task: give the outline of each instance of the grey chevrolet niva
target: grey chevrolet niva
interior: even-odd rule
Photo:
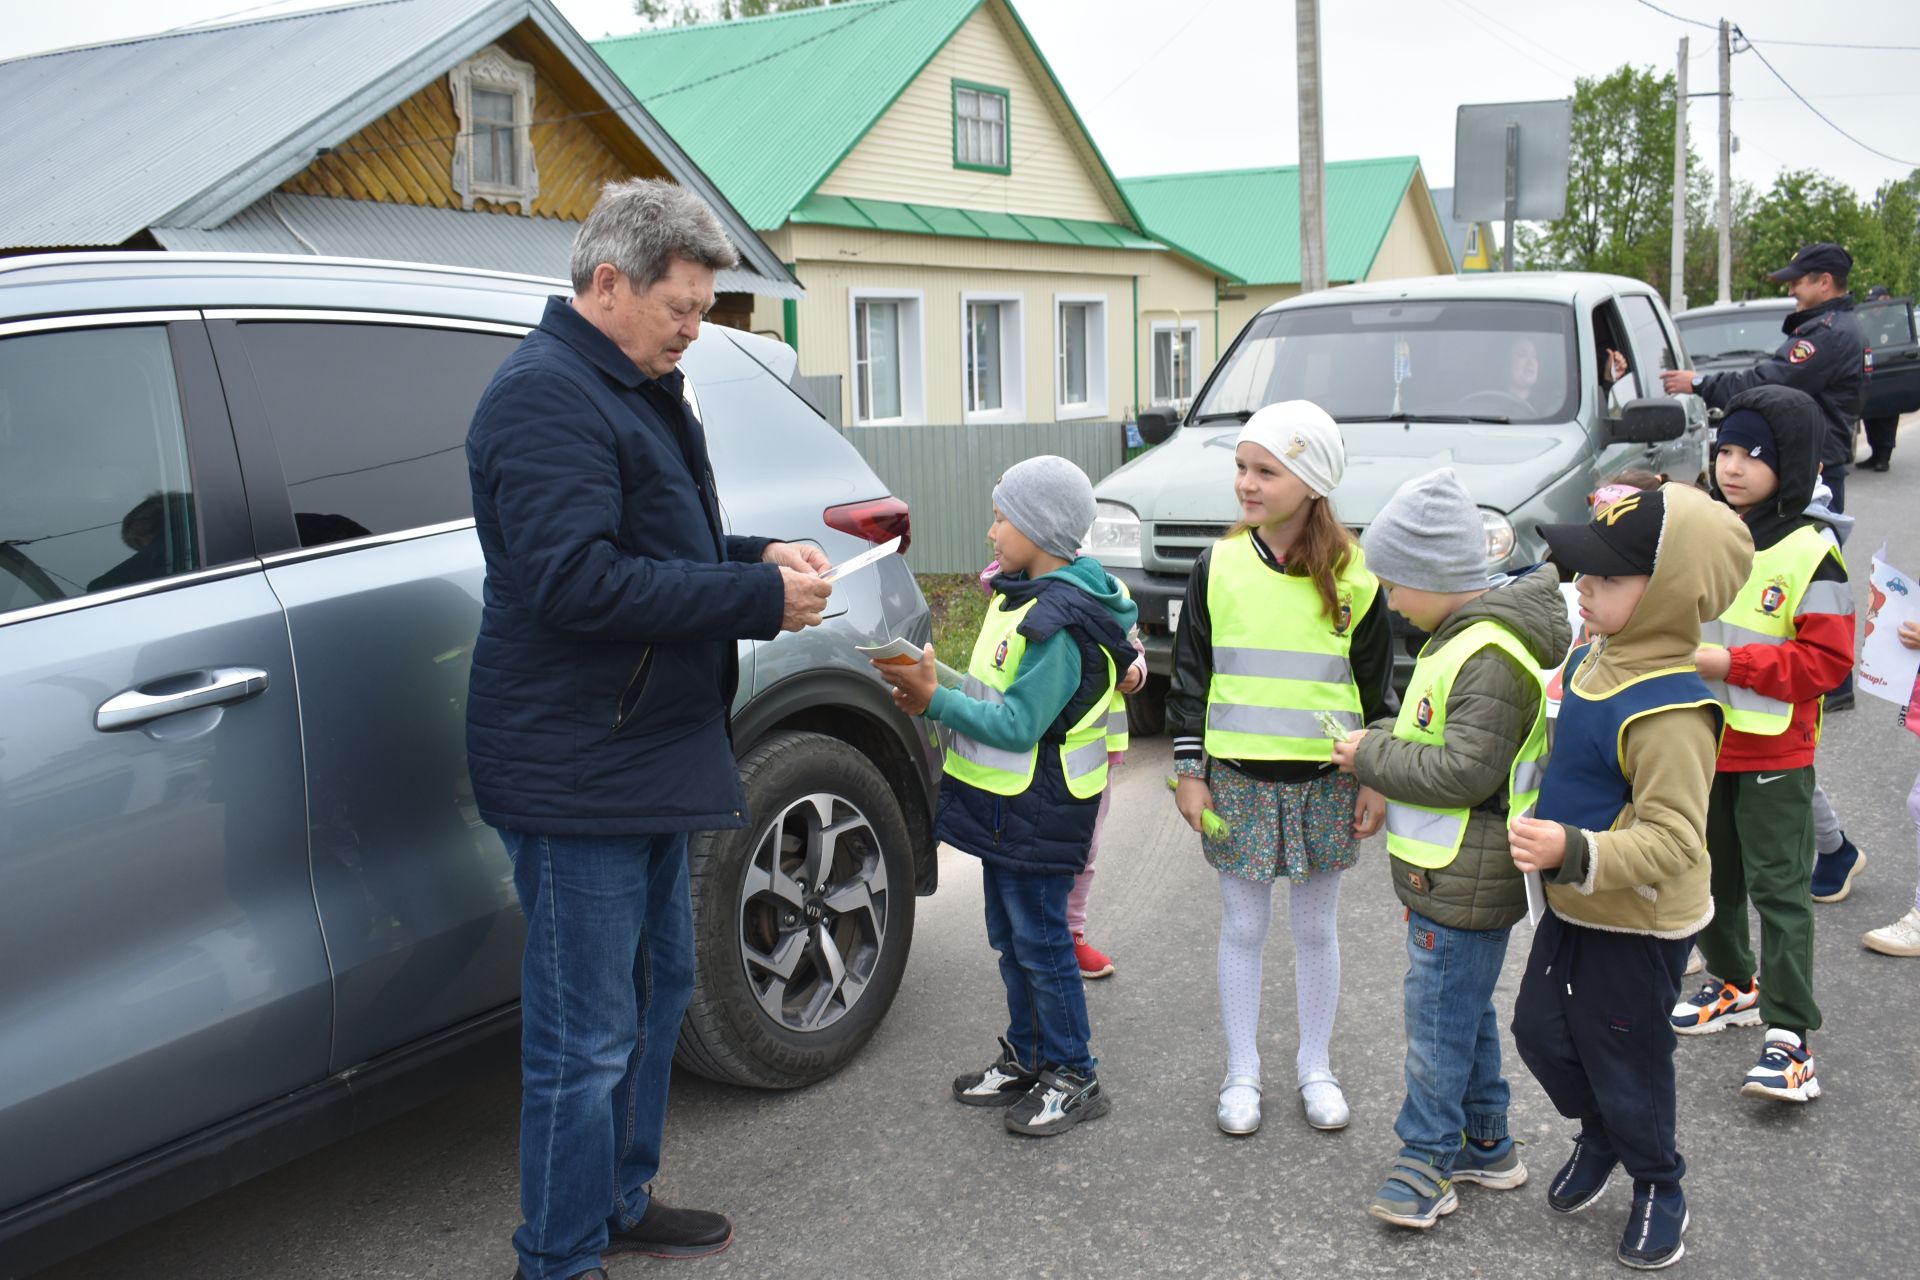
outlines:
[[[0,1138],[0,1277],[30,1270],[383,1118],[516,1053],[522,920],[502,843],[477,816],[464,759],[464,707],[484,570],[471,513],[463,437],[483,387],[562,282],[442,268],[301,258],[124,253],[53,255],[0,262]],[[847,1063],[887,1013],[906,963],[917,896],[935,885],[932,810],[941,752],[930,726],[899,714],[854,644],[931,635],[928,607],[901,557],[839,582],[825,626],[739,647],[742,677],[731,726],[754,825],[694,839],[691,856],[699,974],[678,1061],[718,1080],[775,1088],[809,1083]],[[835,562],[908,530],[907,509],[791,387],[793,352],[780,343],[709,325],[685,358],[731,529],[816,543]]]

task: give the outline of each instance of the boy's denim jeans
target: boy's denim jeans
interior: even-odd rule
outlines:
[[[988,940],[997,953],[1009,1010],[1008,1040],[1023,1066],[1034,1067],[1042,1064],[1061,1066],[1083,1075],[1092,1073],[1095,1065],[1089,1049],[1089,1025],[1083,985],[1066,916],[1066,903],[1075,878],[1070,875],[1031,873],[1008,870],[983,862],[983,882]]]
[[[512,1241],[529,1280],[570,1277],[599,1264],[611,1224],[633,1226],[649,1205],[647,1186],[658,1168],[672,1056],[693,983],[694,958],[685,833],[623,836],[540,835],[501,830],[528,925],[522,976],[522,1102],[520,1140],[521,1225]]]
[[[1404,1013],[1407,1042],[1405,1073],[1407,1094],[1395,1126],[1404,1154],[1429,1161],[1443,1173],[1450,1173],[1461,1146],[1463,1131],[1472,1138],[1488,1141],[1506,1140],[1510,1089],[1501,1074],[1500,1031],[1492,1000],[1508,945],[1510,928],[1481,931],[1450,928],[1411,912],[1408,921],[1409,968],[1404,983]]]

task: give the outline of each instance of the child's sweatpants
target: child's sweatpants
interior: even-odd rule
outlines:
[[[1549,910],[1537,928],[1516,1003],[1512,1030],[1519,1054],[1561,1115],[1578,1121],[1588,1141],[1610,1148],[1632,1179],[1659,1183],[1679,1182],[1686,1169],[1675,1139],[1675,1033],[1668,1018],[1678,995],[1690,941],[1594,929],[1566,922]]]
[[[1707,843],[1711,862],[1714,917],[1696,939],[1708,972],[1724,981],[1743,984],[1757,975],[1760,979],[1759,1011],[1767,1026],[1790,1030],[1803,1037],[1823,1024],[1813,990],[1815,915],[1808,888],[1813,866],[1813,767],[1716,774],[1711,786],[1707,822]],[[1757,966],[1751,942],[1747,905],[1750,900],[1760,919],[1760,952]]]

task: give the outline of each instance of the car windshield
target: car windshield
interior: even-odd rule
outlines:
[[[1879,348],[1910,343],[1915,341],[1909,300],[1901,299],[1863,303],[1857,308],[1865,343],[1870,347]]]
[[[1678,319],[1676,323],[1688,352],[1694,360],[1706,360],[1728,357],[1764,357],[1778,349],[1783,339],[1782,323],[1791,312],[1777,309],[1743,311]]]
[[[1432,418],[1522,423],[1570,420],[1578,399],[1574,314],[1568,306],[1548,303],[1464,300],[1307,306],[1276,311],[1257,317],[1208,387],[1196,409],[1195,420],[1238,418],[1270,403],[1296,399],[1311,400],[1339,420]]]

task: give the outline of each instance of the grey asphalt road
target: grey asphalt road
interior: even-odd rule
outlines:
[[[1355,1109],[1351,1128],[1329,1136],[1306,1128],[1290,1085],[1294,1041],[1290,938],[1281,919],[1270,936],[1262,1052],[1271,1072],[1266,1127],[1250,1139],[1217,1133],[1211,1115],[1224,1060],[1213,977],[1218,910],[1214,881],[1169,803],[1167,742],[1141,741],[1119,774],[1092,904],[1094,940],[1114,955],[1119,973],[1088,988],[1096,1052],[1117,1104],[1109,1117],[1046,1141],[1005,1134],[998,1113],[958,1107],[946,1095],[951,1075],[988,1059],[1005,1016],[995,965],[983,937],[977,863],[947,853],[938,896],[922,901],[906,980],[886,1024],[850,1069],[809,1091],[771,1095],[676,1078],[659,1193],[667,1202],[723,1208],[737,1223],[734,1247],[702,1262],[620,1261],[615,1280],[661,1271],[700,1277],[1461,1276],[1622,1275],[1613,1255],[1629,1199],[1621,1180],[1591,1210],[1567,1219],[1546,1210],[1544,1183],[1567,1153],[1571,1134],[1507,1045],[1515,1127],[1533,1180],[1511,1193],[1463,1187],[1460,1211],[1424,1234],[1373,1223],[1363,1210],[1396,1146],[1391,1126],[1401,1097],[1403,926],[1376,838],[1346,881],[1341,909],[1343,993],[1333,1059]],[[1831,717],[1820,773],[1868,865],[1847,902],[1818,908],[1817,985],[1828,1028],[1813,1041],[1825,1096],[1804,1108],[1742,1099],[1736,1087],[1758,1050],[1759,1032],[1741,1029],[1680,1044],[1679,1108],[1692,1222],[1680,1273],[1696,1277],[1913,1275],[1911,1156],[1920,1142],[1920,1019],[1913,1000],[1920,963],[1866,953],[1859,935],[1904,913],[1916,890],[1915,836],[1902,802],[1920,764],[1920,742],[1896,726],[1893,706],[1862,695],[1858,710]],[[509,1277],[513,1271],[517,1078],[504,1073],[57,1267],[45,1279],[237,1280]],[[1868,556],[1884,539],[1892,562],[1920,570],[1920,431],[1910,426],[1892,474],[1853,476],[1848,500],[1861,525],[1849,545],[1861,611]],[[1498,1000],[1509,1010],[1530,930],[1517,926]]]

